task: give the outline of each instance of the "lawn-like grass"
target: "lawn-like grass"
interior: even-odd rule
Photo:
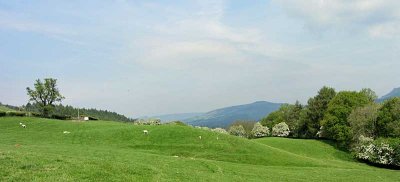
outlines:
[[[0,121],[0,181],[151,181],[400,181],[400,171],[376,168],[354,161],[350,155],[341,151],[322,141],[279,138],[266,138],[254,140],[249,140],[236,137],[184,126],[171,125],[151,126],[138,126],[115,122],[100,121],[78,122],[19,117],[2,117]],[[20,121],[28,126],[24,129],[19,126]],[[149,130],[149,135],[142,134],[144,129]],[[68,130],[71,134],[62,134]]]

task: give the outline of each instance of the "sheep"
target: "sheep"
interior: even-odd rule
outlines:
[[[146,136],[148,134],[148,130],[143,130],[143,132]]]
[[[71,132],[67,131],[62,132],[65,134],[69,134]]]
[[[22,124],[21,126],[24,128],[26,128],[26,125]]]
[[[202,136],[199,136],[200,141],[202,138]]]

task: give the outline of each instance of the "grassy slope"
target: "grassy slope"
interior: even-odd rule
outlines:
[[[14,110],[2,105],[0,105],[0,111],[4,111],[5,112],[10,111],[14,111]]]
[[[83,181],[137,180],[146,181],[294,181],[398,181],[400,177],[400,172],[391,170],[377,168],[354,162],[348,154],[341,152],[322,142],[313,140],[298,140],[278,138],[267,138],[255,140],[248,140],[235,137],[187,127],[167,125],[157,126],[135,126],[123,123],[99,121],[85,123],[31,118],[8,117],[0,119],[0,181],[74,181],[78,180]],[[21,121],[28,126],[25,130],[18,125]],[[149,130],[149,136],[142,135],[143,129]],[[67,135],[62,132],[69,131],[72,133]],[[202,141],[197,137],[202,135]]]

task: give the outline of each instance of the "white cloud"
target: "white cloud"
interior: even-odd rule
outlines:
[[[372,36],[378,36],[385,37],[398,36],[400,33],[400,29],[396,28],[400,25],[400,1],[394,0],[384,0],[386,1],[378,0],[354,0],[350,1],[346,0],[286,0],[284,1],[273,1],[273,2],[282,6],[290,16],[303,20],[307,28],[308,28],[314,31],[327,30],[340,30],[344,29],[353,30],[360,30],[364,31]]]

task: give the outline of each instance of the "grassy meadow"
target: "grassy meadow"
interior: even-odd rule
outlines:
[[[152,126],[138,126],[124,123],[104,121],[76,122],[25,117],[0,117],[0,181],[364,181],[400,181],[400,171],[374,167],[355,161],[350,154],[339,151],[324,141],[281,138],[270,137],[266,138],[251,140],[194,128],[186,126],[170,125]],[[26,124],[27,128],[20,128],[19,122]],[[142,134],[145,129],[149,131],[148,135]],[[70,134],[63,134],[67,130]]]

